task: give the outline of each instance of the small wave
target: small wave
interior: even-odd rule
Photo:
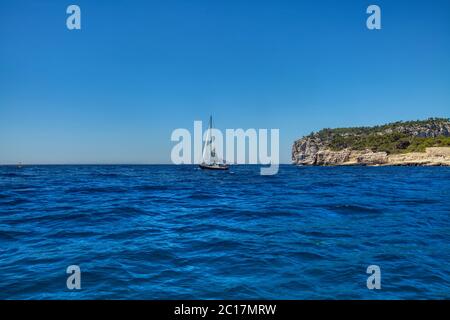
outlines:
[[[128,206],[121,206],[119,207],[115,207],[110,210],[111,213],[120,214],[124,214],[129,215],[131,214],[136,215],[141,214],[145,214],[149,213],[147,211],[136,207]]]
[[[1,205],[14,206],[19,205],[30,202],[30,200],[25,198],[18,198],[0,203]]]
[[[131,239],[136,239],[138,238],[161,233],[162,232],[158,229],[150,228],[146,229],[135,229],[117,232],[111,233],[101,236],[101,239],[110,239],[114,240]]]
[[[255,297],[260,297],[259,295],[259,291],[258,289],[248,285],[241,284],[239,285],[235,285],[224,290],[224,294],[227,296],[233,297],[236,291],[237,292],[238,292],[245,297],[253,299],[255,299]],[[221,294],[217,295],[220,296],[220,295]]]
[[[28,175],[16,173],[2,173],[1,175],[0,173],[0,178],[3,177],[9,178],[14,177],[24,177],[28,176]]]
[[[189,194],[188,198],[198,200],[212,199],[216,196],[206,193],[194,193],[190,195]]]
[[[132,250],[125,250],[118,253],[121,258],[125,260],[146,261],[151,261],[155,263],[174,263],[179,259],[177,255],[173,252],[167,250],[159,249],[143,249],[138,251]]]
[[[241,248],[245,247],[244,244],[239,241],[231,240],[217,240],[211,239],[211,240],[204,242],[206,241],[200,241],[192,242],[192,248],[196,248],[199,250],[204,250],[208,252],[214,252],[216,251],[221,252],[229,250],[238,250]]]
[[[109,178],[124,177],[123,176],[122,174],[114,173],[96,173],[92,174],[93,177],[97,177],[102,178],[102,177]]]
[[[98,233],[89,231],[80,231],[64,230],[60,230],[49,234],[49,237],[60,238],[87,238],[92,237],[98,235]]]
[[[326,207],[328,210],[339,213],[348,214],[355,214],[359,213],[370,214],[380,214],[384,212],[382,210],[371,207],[362,206],[356,205],[350,205],[344,204],[346,205],[335,205]]]
[[[397,198],[396,202],[398,203],[409,204],[416,204],[420,205],[421,204],[425,204],[427,205],[432,204],[439,203],[439,201],[431,199],[410,199],[398,200]]]
[[[135,190],[144,191],[162,191],[170,189],[170,187],[165,185],[141,185],[143,186],[138,186],[134,188]]]
[[[260,212],[260,216],[280,217],[287,216],[297,216],[299,215],[299,211],[293,210],[288,210],[278,207],[268,207],[264,209],[266,210]]]
[[[102,193],[117,193],[124,192],[127,190],[125,189],[120,187],[116,187],[110,186],[112,187],[90,187],[70,188],[64,191],[67,193],[76,193],[83,194]]]
[[[212,207],[200,213],[200,217],[209,217],[213,214],[222,218],[226,218],[240,220],[247,220],[255,218],[261,218],[269,216],[267,213],[264,213],[256,209],[254,210],[246,209],[242,209],[226,207]]]
[[[42,224],[56,222],[58,221],[66,223],[76,221],[83,221],[91,215],[83,213],[61,213],[63,212],[54,213],[46,212],[45,214],[27,215],[13,216],[6,220],[1,220],[5,223],[12,225],[20,225],[24,223],[38,223]]]
[[[304,231],[303,234],[306,235],[313,237],[320,238],[327,238],[331,239],[340,238],[352,238],[352,235],[350,234],[338,233],[328,231],[328,232],[313,231],[307,232],[309,231]]]
[[[14,231],[0,230],[0,239],[3,240],[16,240],[21,237],[29,235],[28,234],[28,232],[20,231]]]
[[[289,254],[291,255],[308,261],[315,260],[322,260],[325,258],[320,255],[315,253],[302,251],[298,251],[300,252],[293,252]]]
[[[373,257],[375,258],[373,259],[385,262],[390,261],[396,261],[400,258],[402,258],[402,256],[400,255],[391,254],[387,253],[381,253],[383,254],[379,254]]]

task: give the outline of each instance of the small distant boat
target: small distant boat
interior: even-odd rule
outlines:
[[[214,144],[214,140],[211,134],[211,131],[213,127],[212,120],[212,116],[210,116],[209,125],[204,149],[203,150],[202,163],[198,165],[201,169],[210,170],[228,170],[229,167],[224,160],[218,158],[215,149]]]
[[[23,167],[22,163],[20,161],[18,165],[17,163],[16,169],[17,168],[19,169]]]

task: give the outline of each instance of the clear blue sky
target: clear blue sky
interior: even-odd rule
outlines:
[[[450,117],[450,0],[330,1],[248,1],[244,0],[198,1],[117,1],[96,0],[50,1],[0,0],[0,163],[169,163],[171,146],[170,135],[174,128],[192,128],[194,120],[207,120],[212,113],[218,128],[280,128],[281,162],[289,162],[292,141],[301,136],[324,127],[371,125],[394,121],[435,117]],[[82,31],[69,31],[66,27],[66,7],[72,3],[80,5],[82,12]],[[366,27],[366,7],[377,3],[382,9],[382,31],[369,31]]]

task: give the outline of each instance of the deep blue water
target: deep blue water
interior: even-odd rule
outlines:
[[[256,298],[279,299],[425,299],[450,298],[450,168],[395,167],[296,167],[285,165],[276,176],[260,176],[258,166],[235,166],[228,172],[204,172],[193,166],[52,166],[0,167],[0,298],[31,299],[110,299],[247,299]],[[69,291],[66,287],[66,267],[73,264],[81,266],[81,291]],[[373,263],[381,267],[381,290],[368,290],[366,286],[366,268]]]

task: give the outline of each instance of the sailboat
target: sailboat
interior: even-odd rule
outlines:
[[[212,120],[212,116],[210,116],[209,123],[205,145],[203,150],[202,163],[198,165],[201,169],[212,170],[228,170],[229,166],[223,160],[218,158],[215,149],[214,144],[214,140],[211,133],[213,127]]]

